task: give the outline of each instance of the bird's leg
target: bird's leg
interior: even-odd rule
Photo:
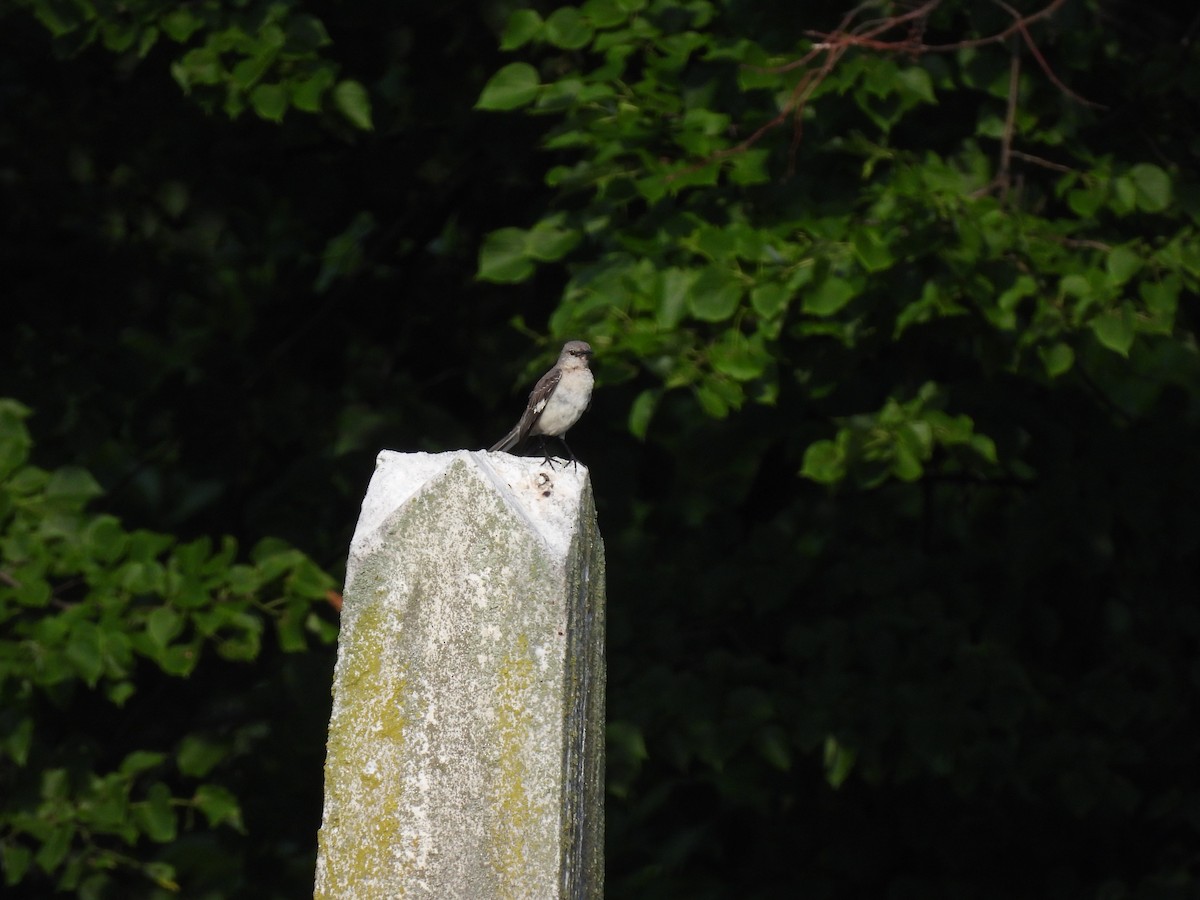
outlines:
[[[559,436],[559,440],[561,441],[570,461],[573,465],[576,471],[578,466],[577,460],[566,441],[565,434]],[[565,467],[565,461],[564,463],[564,469]]]
[[[553,471],[554,466],[554,462],[547,449],[546,437],[543,435],[539,435],[540,446],[544,457],[542,465],[549,465]]]

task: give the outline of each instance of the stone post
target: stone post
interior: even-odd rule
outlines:
[[[540,459],[458,450],[437,455],[380,453],[349,553],[325,772],[325,793],[314,896],[326,900],[378,900],[407,897],[454,898],[602,898],[603,890],[604,615],[604,558],[587,469],[542,466]]]

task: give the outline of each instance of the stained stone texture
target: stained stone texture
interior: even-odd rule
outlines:
[[[325,772],[325,795],[315,887],[315,898],[600,898],[603,894],[604,559],[587,468],[555,467],[501,453],[458,451],[439,455],[381,452],[350,549]]]

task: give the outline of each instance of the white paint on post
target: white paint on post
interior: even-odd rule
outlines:
[[[603,895],[604,559],[586,467],[544,467],[540,461],[495,453],[460,451],[440,455],[381,453],[351,545],[327,755],[315,898],[599,898]]]

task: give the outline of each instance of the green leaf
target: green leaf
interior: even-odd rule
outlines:
[[[112,704],[120,709],[136,692],[136,688],[131,682],[125,681],[113,682],[109,681],[106,685],[105,690],[106,695]]]
[[[180,677],[187,676],[193,671],[199,660],[198,650],[194,643],[188,644],[176,643],[167,648],[154,659],[165,673]]]
[[[209,46],[192,49],[170,67],[172,75],[186,93],[195,85],[215,85],[221,81],[224,72],[219,55]]]
[[[143,561],[133,559],[120,566],[117,572],[117,584],[135,595],[160,594],[163,590],[165,583],[165,571],[161,564],[153,560]]]
[[[581,234],[577,229],[561,228],[545,222],[540,222],[528,232],[526,240],[527,254],[530,258],[545,262],[556,261],[569,252],[580,242]]]
[[[70,0],[42,0],[32,4],[32,10],[37,19],[56,37],[61,37],[73,31],[83,24],[85,20],[87,7]]]
[[[333,98],[335,105],[352,124],[363,130],[372,130],[371,104],[366,89],[361,83],[354,80],[343,80],[337,84],[333,91]]]
[[[287,608],[276,620],[276,632],[280,647],[285,653],[299,652],[305,649],[307,645],[304,630],[304,619],[295,608]]]
[[[642,729],[632,722],[617,720],[608,722],[606,729],[606,742],[612,758],[630,762],[639,762],[649,759],[649,754]]]
[[[693,316],[703,321],[717,322],[726,320],[731,317],[738,307],[743,291],[743,285],[730,270],[720,266],[710,266],[701,271],[693,286],[690,296],[690,305]]]
[[[897,441],[915,454],[918,459],[925,460],[929,459],[932,453],[934,432],[930,422],[922,419],[912,419],[901,424],[896,430]],[[963,416],[957,424],[964,434],[971,432],[973,424],[968,417]]]
[[[0,845],[0,868],[4,870],[5,885],[11,887],[19,883],[23,878],[33,860],[33,854],[31,850],[13,841],[2,841]]]
[[[282,121],[288,105],[288,95],[286,90],[281,84],[260,84],[255,87],[250,95],[251,105],[259,117],[271,121],[278,122]]]
[[[229,750],[221,744],[209,741],[196,735],[187,735],[181,742],[176,754],[176,760],[180,772],[187,776],[201,778],[207,776],[215,766],[228,756]]]
[[[918,480],[924,472],[921,458],[910,446],[903,442],[898,442],[893,445],[890,471],[901,481],[912,482]]]
[[[242,60],[235,65],[231,71],[230,78],[233,85],[243,90],[248,89],[258,81],[272,65],[278,53],[276,49],[271,48]]]
[[[505,66],[493,75],[485,85],[476,104],[477,109],[502,111],[515,109],[527,105],[535,99],[540,87],[538,73],[529,63],[517,62]]]
[[[355,275],[362,267],[365,257],[364,242],[377,228],[377,222],[371,211],[361,211],[352,220],[345,230],[328,241],[321,258],[321,266],[313,288],[319,293],[325,292],[338,279]]]
[[[659,272],[656,281],[656,321],[659,326],[668,330],[673,329],[680,323],[688,308],[688,300],[699,274],[696,270],[671,267]]]
[[[251,551],[251,561],[258,569],[262,582],[266,583],[283,575],[303,559],[303,555],[276,539],[270,538],[263,538]]]
[[[175,839],[177,831],[177,821],[169,789],[162,782],[155,782],[149,789],[145,800],[130,805],[135,822],[143,833],[153,841],[164,844]]]
[[[1164,211],[1171,204],[1172,194],[1170,178],[1164,170],[1152,164],[1140,164],[1133,166],[1129,173],[1135,190],[1135,201],[1138,208],[1146,212],[1156,213]]]
[[[286,45],[291,52],[298,50],[309,52],[331,45],[332,41],[325,26],[321,20],[314,16],[306,14],[293,14],[288,17],[286,29]]]
[[[830,736],[826,740],[824,750],[824,764],[826,781],[835,789],[839,788],[849,776],[854,766],[856,759],[856,754],[850,749],[840,744],[834,737]]]
[[[1109,199],[1109,205],[1116,214],[1123,216],[1132,213],[1136,207],[1138,195],[1137,185],[1131,175],[1122,175],[1113,178],[1110,184],[1111,192]]]
[[[566,6],[557,9],[545,20],[544,39],[556,46],[567,50],[579,49],[591,42],[594,33],[591,25],[578,8]]]
[[[1142,260],[1139,254],[1126,244],[1114,248],[1109,254],[1105,261],[1105,266],[1110,279],[1115,284],[1123,284],[1131,278],[1142,266]]]
[[[710,380],[693,387],[697,399],[705,413],[714,418],[721,419],[725,418],[730,412],[730,405],[725,398],[722,392],[716,389]]]
[[[701,108],[693,108],[686,111],[675,134],[675,141],[691,155],[699,157],[707,156],[727,146],[726,138],[730,121],[728,115]]]
[[[743,186],[767,183],[770,179],[770,175],[767,169],[767,164],[769,157],[769,151],[762,149],[749,149],[737,153],[730,157],[728,162],[729,170],[729,177],[733,184]]]
[[[99,628],[92,622],[79,622],[74,626],[66,646],[66,655],[84,681],[93,686],[97,683],[103,670],[103,659],[101,653],[101,638]]]
[[[13,400],[0,399],[0,479],[6,479],[27,460],[32,441],[22,420],[30,414],[27,408]]]
[[[784,312],[793,295],[793,291],[789,286],[776,282],[757,283],[750,293],[751,305],[758,314],[768,319],[775,319]]]
[[[647,434],[648,426],[661,395],[660,391],[652,389],[646,389],[639,394],[631,406],[628,422],[628,428],[633,435],[640,440],[644,440]]]
[[[156,43],[159,35],[159,29],[153,26],[149,26],[142,29],[138,42],[137,56],[144,59]]]
[[[140,529],[130,533],[130,559],[135,559],[139,562],[147,563],[155,559],[168,549],[174,540],[169,534],[159,534]]]
[[[856,294],[856,289],[850,282],[842,278],[832,275],[827,277],[812,290],[804,295],[802,301],[802,309],[806,312],[820,316],[826,316],[833,315],[845,306]]]
[[[1069,345],[1060,342],[1047,347],[1039,347],[1038,351],[1048,375],[1052,378],[1056,378],[1070,370],[1074,362],[1074,351]]]
[[[566,110],[573,106],[584,87],[584,83],[580,78],[568,77],[556,81],[550,82],[543,86],[537,99],[536,109],[541,110]]]
[[[886,242],[881,238],[876,230],[861,225],[854,233],[854,246],[857,258],[866,270],[870,272],[880,271],[888,268],[893,264],[894,258]]]
[[[973,434],[969,440],[969,444],[974,451],[986,461],[994,464],[998,463],[997,449],[994,441],[990,436],[983,434]]]
[[[70,794],[71,787],[69,773],[63,768],[51,768],[43,770],[41,779],[40,790],[42,799],[48,801],[66,801]]]
[[[236,830],[244,833],[245,829],[243,824],[241,811],[236,796],[226,789],[212,784],[200,785],[194,796],[193,801],[207,819],[210,827],[215,827],[221,824],[227,824]]]
[[[1139,286],[1139,294],[1151,315],[1156,333],[1170,334],[1173,326],[1178,307],[1179,295],[1181,288],[1179,279],[1175,278],[1156,282],[1143,281]]]
[[[1122,304],[1122,309],[1107,311],[1095,317],[1089,324],[1098,341],[1104,346],[1123,356],[1127,356],[1134,340],[1134,331],[1128,307]]]
[[[53,590],[50,584],[42,577],[31,577],[27,574],[22,573],[16,580],[20,586],[16,588],[12,596],[22,605],[35,608],[48,605],[53,596]]]
[[[809,445],[805,452],[801,469],[801,475],[819,483],[832,484],[842,480],[846,473],[846,460],[844,450],[840,442],[829,440],[818,440]]]
[[[323,98],[336,79],[335,69],[331,66],[326,66],[319,69],[311,76],[301,81],[290,83],[292,105],[302,111],[316,113],[322,108]]]
[[[526,232],[521,229],[509,227],[488,233],[480,250],[477,277],[481,280],[499,283],[517,283],[527,280],[534,271],[534,265],[528,255]]]
[[[614,0],[588,0],[581,6],[581,11],[596,28],[612,28],[625,22],[628,18],[628,13]]]
[[[527,9],[519,9],[511,13],[501,38],[500,49],[506,51],[514,50],[539,37],[543,30],[543,21],[541,17],[535,10]]]
[[[169,607],[162,606],[155,609],[148,615],[146,626],[147,633],[155,645],[160,648],[165,648],[180,634],[183,628],[184,620],[177,612]]]
[[[37,494],[44,494],[46,486],[50,478],[50,473],[44,471],[31,466],[20,467],[7,480],[5,486],[14,496],[28,497]]]
[[[32,717],[20,718],[15,725],[9,725],[8,732],[0,741],[7,755],[20,767],[24,767],[27,763],[34,730]]]
[[[900,69],[896,74],[896,81],[902,95],[911,102],[919,101],[932,104],[937,103],[932,80],[928,71],[918,66],[910,66]]]
[[[770,358],[760,337],[754,336],[747,337],[734,329],[727,331],[723,339],[713,344],[710,353],[710,360],[715,370],[738,381],[748,381],[761,377],[770,362]]]
[[[1072,211],[1082,218],[1089,219],[1096,215],[1108,198],[1108,186],[1104,183],[1095,181],[1073,190],[1067,196],[1067,202]]]
[[[74,834],[74,826],[69,823],[54,823],[45,828],[41,829],[42,844],[36,853],[35,860],[38,866],[45,872],[53,872],[61,863],[69,851],[72,838]]]
[[[81,468],[68,466],[57,470],[51,475],[45,489],[47,499],[64,502],[73,507],[84,505],[88,500],[103,494],[103,489],[89,472]]]
[[[260,571],[256,568],[248,565],[239,564],[229,567],[225,574],[229,589],[236,594],[245,595],[253,594],[260,589],[263,583]],[[224,608],[227,612],[229,608]]]
[[[334,587],[334,583],[330,576],[314,562],[306,557],[301,557],[293,567],[287,579],[287,587],[290,595],[300,598],[313,599],[324,599],[328,591]]]
[[[101,29],[105,48],[113,52],[122,53],[131,47],[138,38],[138,30],[132,23],[121,21],[110,21],[103,23]]]
[[[177,894],[180,890],[180,886],[176,879],[176,872],[174,866],[162,861],[150,861],[141,866],[143,873],[151,879],[157,887],[169,892]]]
[[[711,261],[721,261],[728,260],[736,255],[738,240],[734,228],[703,225],[695,229],[688,243],[697,251]]]
[[[162,763],[166,757],[164,753],[145,751],[135,751],[126,755],[120,766],[119,771],[127,775],[136,775],[154,768]]]
[[[1088,301],[1092,299],[1094,294],[1093,286],[1090,280],[1082,274],[1073,273],[1065,276],[1060,280],[1060,289],[1065,296],[1073,296],[1083,301]]]

